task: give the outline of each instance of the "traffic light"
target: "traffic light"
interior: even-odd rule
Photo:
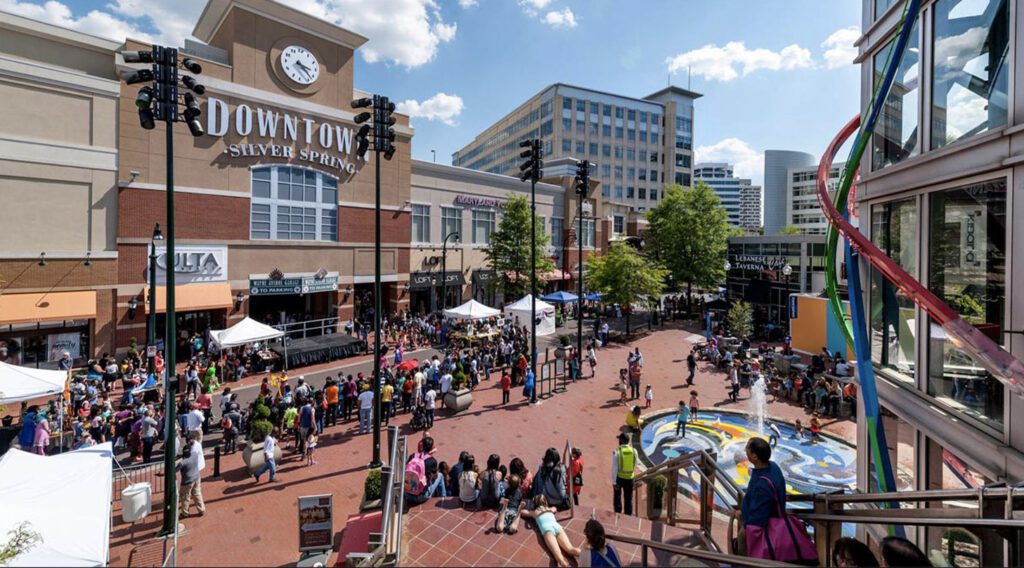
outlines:
[[[520,141],[519,146],[526,149],[520,153],[520,158],[527,159],[520,166],[520,177],[521,181],[525,181],[529,180],[536,184],[543,176],[543,150],[539,139]]]
[[[577,163],[577,167],[575,179],[575,190],[577,194],[586,197],[589,193],[589,162],[586,160],[582,160]]]
[[[385,160],[391,160],[396,150],[394,143],[396,135],[395,131],[392,127],[396,122],[396,118],[391,115],[396,109],[396,105],[386,97],[378,97],[378,114],[375,121],[375,126],[378,130],[374,133],[378,151],[383,151]]]
[[[397,121],[391,114],[396,111],[396,105],[383,96],[373,94],[373,98],[365,97],[359,98],[352,101],[352,108],[372,108],[372,111],[364,111],[355,116],[352,120],[358,125],[362,125],[356,134],[356,155],[362,158],[370,148],[370,137],[373,137],[373,148],[375,152],[383,154],[384,159],[391,160],[396,151],[394,144],[396,137],[395,131],[392,127]]]
[[[121,78],[128,84],[150,83],[140,88],[134,101],[139,113],[140,126],[147,130],[155,128],[156,121],[185,123],[193,136],[198,137],[205,133],[199,118],[202,113],[196,95],[204,95],[205,87],[197,82],[193,76],[179,75],[179,67],[195,75],[201,74],[202,68],[198,62],[189,58],[180,59],[178,49],[159,46],[154,46],[150,51],[125,51],[121,53],[125,63],[140,64],[151,64],[150,69],[136,69],[125,72]],[[182,95],[179,91],[179,83],[189,91]],[[179,112],[180,105],[184,107],[183,111]]]

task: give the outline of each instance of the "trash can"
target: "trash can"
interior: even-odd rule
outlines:
[[[125,522],[135,522],[144,518],[150,514],[152,503],[152,489],[149,482],[143,482],[130,485],[121,491],[122,511],[122,517]]]

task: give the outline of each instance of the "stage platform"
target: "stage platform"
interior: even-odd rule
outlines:
[[[365,342],[355,337],[343,334],[331,334],[314,337],[288,340],[287,352],[282,344],[272,344],[271,349],[280,356],[287,359],[287,368],[292,369],[346,358],[365,353],[367,347]]]

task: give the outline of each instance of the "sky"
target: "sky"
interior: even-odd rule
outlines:
[[[286,3],[370,38],[356,56],[355,87],[389,96],[410,117],[415,130],[413,158],[451,162],[451,154],[471,141],[473,137],[549,84],[562,82],[639,98],[672,84],[704,94],[695,104],[694,143],[698,161],[726,161],[734,164],[738,175],[762,181],[765,149],[803,150],[819,157],[835,133],[859,110],[859,72],[854,64],[861,12],[861,0],[292,0]],[[189,35],[207,0],[0,0],[0,9],[120,41],[125,36],[178,45]]]

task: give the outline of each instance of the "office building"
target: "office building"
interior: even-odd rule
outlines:
[[[767,150],[765,154],[764,179],[763,185],[764,191],[763,207],[764,215],[764,235],[778,235],[788,223],[789,181],[789,170],[799,168],[812,166],[815,162],[814,156],[804,152],[781,150]]]
[[[800,234],[813,235],[822,235],[826,234],[828,227],[818,199],[816,185],[818,165],[808,167],[791,168],[787,172],[786,213],[786,225],[798,229]],[[845,164],[839,163],[832,166],[829,178],[829,189],[833,190],[838,184],[840,175]]]
[[[735,227],[747,229],[756,229],[760,227],[760,187],[752,185],[751,180],[735,177],[733,165],[725,163],[698,163],[694,168],[694,180],[703,182],[712,188],[719,198],[728,215],[728,222]]]
[[[620,205],[619,211],[642,213],[658,203],[664,185],[673,183],[688,186],[692,184],[694,101],[702,95],[672,85],[641,99],[558,83],[546,88],[503,117],[454,154],[452,162],[455,166],[501,174],[517,175],[520,162],[518,142],[525,139],[540,138],[544,143],[545,158],[549,160],[563,158],[586,159],[593,163],[592,179],[600,182],[604,201]]]
[[[940,0],[924,3],[914,22],[909,45],[898,66],[894,85],[862,163],[856,196],[861,228],[882,251],[975,327],[1020,360],[1024,355],[1024,303],[1011,292],[1024,282],[1024,273],[1013,259],[1021,257],[1018,247],[1024,243],[1024,200],[1010,197],[1024,195],[1024,112],[1024,77],[1021,68],[1024,15],[1017,2]],[[979,489],[989,483],[1017,484],[1024,478],[1024,401],[949,338],[912,299],[863,262],[861,266],[870,283],[864,294],[870,318],[872,353],[884,423],[900,490]],[[861,67],[861,107],[866,108],[902,17],[903,3],[890,0],[863,0],[862,29],[869,31],[857,42]],[[958,531],[957,546],[977,549],[976,565],[1013,565],[1020,560],[1005,556],[1005,542],[966,527]],[[926,553],[946,556],[954,544],[947,528],[919,527],[908,534]],[[861,452],[858,461],[858,487],[865,492],[876,487],[869,452]],[[868,447],[867,429],[859,429],[859,448]],[[885,535],[868,532],[873,541]]]

